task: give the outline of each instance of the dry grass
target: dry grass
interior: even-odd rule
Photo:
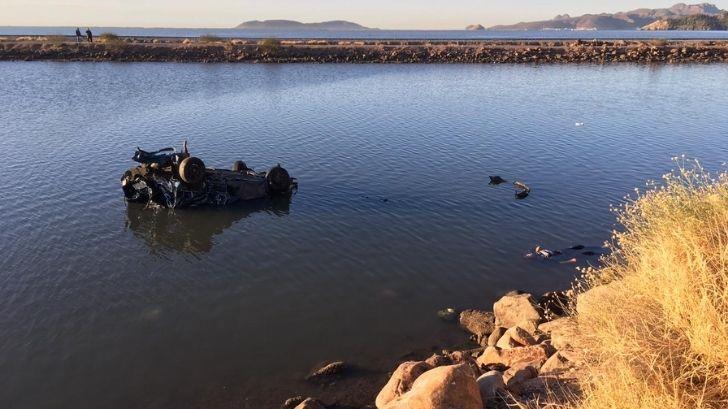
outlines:
[[[66,36],[58,34],[54,35],[50,35],[45,38],[47,38],[46,42],[52,44],[57,45],[69,42],[70,38]]]
[[[199,37],[198,41],[202,43],[220,43],[224,41],[221,37],[211,34],[206,34]]]
[[[601,270],[586,271],[584,283],[588,288],[610,282],[598,298],[576,305],[580,336],[577,342],[588,356],[587,369],[590,379],[583,383],[584,395],[575,406],[580,409],[657,409],[728,408],[728,175],[724,173],[712,179],[697,163],[689,163],[677,158],[678,168],[659,185],[654,184],[617,211],[621,229],[614,233],[613,253],[607,257]]]
[[[121,42],[122,40],[119,36],[113,33],[105,32],[101,34],[100,33],[99,38],[100,40],[105,43],[112,43]]]

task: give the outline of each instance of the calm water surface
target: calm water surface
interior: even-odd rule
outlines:
[[[283,399],[298,394],[326,395],[327,391],[299,380],[321,361],[344,359],[371,373],[383,373],[407,353],[460,341],[455,328],[438,320],[434,311],[446,306],[487,308],[506,290],[517,288],[537,293],[567,286],[575,274],[573,266],[528,263],[521,256],[536,243],[559,249],[576,243],[599,244],[607,239],[614,219],[608,208],[637,187],[671,169],[670,157],[680,153],[701,158],[708,168],[719,169],[728,154],[728,65],[643,66],[243,65],[69,63],[17,63],[0,63],[0,150],[3,154],[0,176],[0,406],[6,408],[94,408],[277,407]],[[279,162],[300,179],[300,189],[290,203],[257,204],[218,210],[153,211],[125,204],[118,182],[136,146],[153,149],[179,144],[184,137],[209,166],[227,167],[237,158],[260,170]],[[514,201],[512,188],[487,186],[488,174],[523,180],[534,188],[530,198]]]

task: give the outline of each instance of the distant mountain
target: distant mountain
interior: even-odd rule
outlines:
[[[589,14],[573,17],[567,14],[557,16],[552,20],[532,22],[523,22],[512,25],[502,25],[491,27],[490,30],[538,30],[561,29],[584,30],[623,30],[638,29],[662,20],[675,19],[697,15],[714,16],[721,14],[722,10],[712,4],[706,3],[691,5],[680,3],[669,8],[655,9],[649,9],[643,8],[625,12],[593,14]]]
[[[357,30],[373,30],[352,22],[336,20],[338,21],[329,21],[317,23],[302,23],[297,21],[285,20],[269,20],[261,21],[255,20],[242,23],[234,28],[245,29],[264,29],[287,30],[346,30],[350,31]]]
[[[471,31],[480,31],[485,30],[485,27],[479,24],[475,24],[473,25],[468,25],[466,28],[466,30]]]
[[[706,30],[728,30],[728,12],[723,12],[717,15],[694,15],[676,18],[671,18],[657,21],[644,27],[643,30],[691,30],[695,31]]]

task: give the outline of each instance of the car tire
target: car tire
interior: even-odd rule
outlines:
[[[266,180],[268,184],[269,191],[275,194],[288,193],[291,187],[292,180],[288,172],[284,168],[278,165],[269,170],[269,171],[266,175]]]
[[[196,157],[187,157],[179,164],[179,175],[181,180],[186,183],[193,185],[201,183],[204,179],[205,175],[205,165],[203,161]]]
[[[248,170],[249,169],[244,161],[242,161],[238,160],[233,163],[232,167],[232,171],[239,172],[243,172]]]

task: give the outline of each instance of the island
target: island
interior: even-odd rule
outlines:
[[[359,24],[347,21],[341,20],[328,21],[315,23],[306,23],[290,20],[266,20],[262,21],[256,20],[241,23],[234,28],[241,29],[264,30],[320,30],[343,31],[374,30],[374,29],[363,26]]]

